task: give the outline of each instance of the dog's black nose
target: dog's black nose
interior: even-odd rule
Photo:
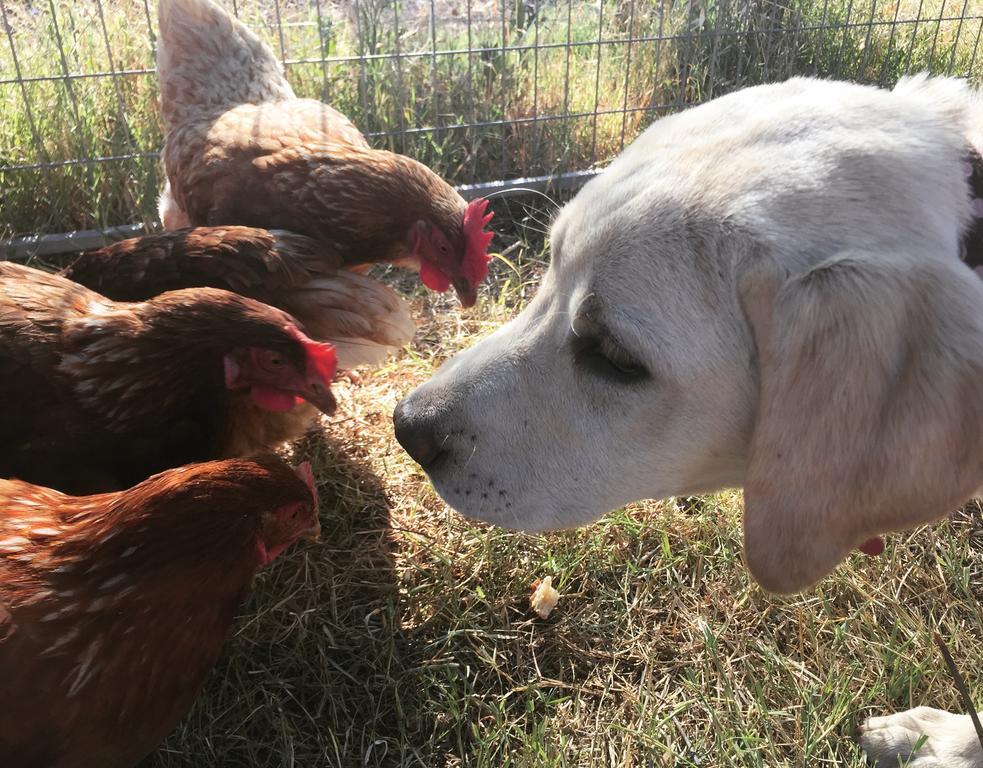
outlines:
[[[428,409],[415,408],[411,402],[412,397],[406,397],[398,404],[393,415],[393,419],[396,439],[411,457],[426,470],[430,467],[443,452],[438,440],[433,418]]]

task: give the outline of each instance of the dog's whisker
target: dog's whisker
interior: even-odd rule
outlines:
[[[462,468],[463,469],[467,468],[476,453],[476,445],[472,445],[472,451],[469,457],[465,463]]]
[[[559,203],[551,196],[539,190],[527,187],[511,187],[507,190],[500,190],[484,195],[485,199],[491,199],[509,193],[513,193],[517,191],[527,192],[526,193],[538,195],[552,204],[558,210],[560,207]]]

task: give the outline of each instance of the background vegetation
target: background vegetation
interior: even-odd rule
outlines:
[[[981,0],[729,0],[684,2],[637,0],[345,0],[225,0],[281,53],[297,93],[332,102],[382,145],[416,156],[458,183],[562,172],[605,162],[655,117],[739,87],[798,74],[816,74],[890,84],[906,71],[951,72],[978,78],[981,64],[977,52],[983,15]],[[155,198],[161,182],[157,156],[162,142],[154,71],[155,10],[149,0],[5,0],[0,57],[0,236],[90,228],[155,220]],[[75,160],[134,156],[76,164]],[[69,163],[52,168],[30,168],[43,163]]]

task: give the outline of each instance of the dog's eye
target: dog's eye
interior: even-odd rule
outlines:
[[[588,337],[575,337],[574,344],[575,357],[579,365],[596,374],[621,383],[633,383],[647,378],[649,374],[647,369],[618,344],[605,337]]]

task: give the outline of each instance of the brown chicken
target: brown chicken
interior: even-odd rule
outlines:
[[[14,477],[78,494],[128,487],[161,470],[195,461],[247,455],[292,437],[311,421],[307,406],[295,407],[301,399],[327,413],[335,408],[330,386],[336,366],[333,347],[307,338],[295,319],[278,309],[226,291],[203,287],[166,293],[140,304],[115,303],[62,277],[12,263],[0,262],[0,477]]]
[[[271,49],[212,0],[159,0],[158,72],[166,138],[163,155],[168,181],[159,207],[165,228],[234,224],[290,230],[324,241],[349,267],[386,260],[419,269],[423,284],[440,292],[453,286],[465,307],[475,304],[477,288],[488,272],[490,232],[485,232],[487,200],[477,199],[469,204],[431,169],[408,157],[370,148],[364,137],[346,117],[320,101],[296,98]]]
[[[363,364],[380,364],[392,350],[410,343],[415,329],[406,303],[384,284],[342,268],[341,259],[326,245],[300,235],[285,232],[230,226],[180,230],[130,239],[82,255],[61,274],[116,301],[141,301],[170,290],[203,286],[226,289],[283,309],[301,321],[312,338],[334,344],[340,369],[350,369]]]
[[[220,652],[239,605],[258,571],[299,538],[318,538],[317,502],[309,465],[294,470],[276,458],[223,460],[170,470],[121,493],[75,497],[19,481],[0,480],[0,678],[4,695],[0,704],[0,764],[8,768],[123,768],[133,765],[157,745],[190,708]]]

